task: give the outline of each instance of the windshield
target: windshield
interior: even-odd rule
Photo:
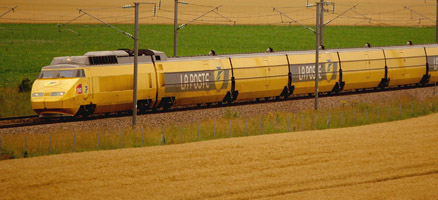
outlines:
[[[56,78],[70,78],[81,77],[85,77],[85,74],[83,69],[79,69],[75,70],[57,70],[45,71],[41,71],[39,78],[41,79]]]

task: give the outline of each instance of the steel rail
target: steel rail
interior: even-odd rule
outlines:
[[[12,120],[21,119],[34,118],[39,116],[37,115],[31,115],[27,116],[20,116],[14,117],[0,118],[0,121]]]

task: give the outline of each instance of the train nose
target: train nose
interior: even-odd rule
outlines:
[[[62,114],[73,115],[69,109],[65,105],[65,101],[71,98],[70,92],[72,88],[76,81],[70,79],[69,81],[65,80],[49,80],[47,81],[43,80],[39,80],[32,93],[32,107],[34,111],[41,115],[52,114],[56,113],[57,114]]]
[[[65,94],[65,92],[49,92],[45,93],[33,93],[32,96],[32,108],[35,110],[58,110],[63,109],[63,97]]]
[[[42,110],[45,108],[44,101],[45,103],[44,98],[44,93],[40,92],[34,92],[36,93],[32,93],[31,100],[33,110]]]
[[[63,107],[63,97],[65,93],[66,92],[50,92],[49,95],[44,97],[44,103],[45,109],[62,109]]]

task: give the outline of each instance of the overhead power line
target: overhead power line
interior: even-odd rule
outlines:
[[[431,21],[431,22],[435,22],[435,21],[426,16],[425,16],[422,14],[406,6],[404,8],[409,10],[414,13],[424,18],[425,19],[427,19]]]
[[[133,37],[132,34],[131,34],[116,27],[115,27],[112,25],[98,18],[79,8],[78,9],[80,14],[82,12],[87,15],[101,22],[109,27],[114,29],[127,36],[133,39],[134,39],[134,35]]]
[[[15,12],[15,9],[19,6],[14,6],[16,7],[11,8],[7,11],[1,15],[0,14],[0,18],[12,11],[13,12]]]
[[[343,15],[353,9],[358,5],[360,4],[357,4],[352,7],[343,12],[334,18],[326,22],[327,23],[322,22],[320,23],[323,23],[324,26],[328,25],[330,23]]]
[[[291,20],[293,20],[291,21],[305,28],[314,33],[315,33],[317,32],[313,29],[301,23],[289,16],[283,12],[277,9],[278,8],[273,8],[274,13],[275,11],[279,13],[280,13],[281,16],[284,16]]]
[[[217,12],[217,10],[221,7],[223,6],[221,5],[219,6],[218,6],[210,10],[195,18],[186,23],[183,24],[178,27],[178,29],[180,29],[196,21],[197,21],[203,17],[210,13],[214,13],[221,17],[222,18],[226,20],[226,22],[233,22],[235,26],[236,22],[237,21],[234,21]]]

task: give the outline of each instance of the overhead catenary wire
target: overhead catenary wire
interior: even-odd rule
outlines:
[[[221,7],[223,6],[221,5],[218,6],[210,10],[195,18],[191,20],[186,23],[183,24],[178,27],[178,29],[180,29],[191,23],[192,23],[198,20],[208,14],[214,12],[218,14],[217,12],[214,11],[217,10]],[[223,16],[224,18],[228,20],[229,19]],[[236,23],[234,20],[234,24]],[[221,17],[222,15],[219,14]],[[231,20],[230,22],[232,22]]]
[[[208,7],[212,8],[215,6],[208,5],[198,4],[192,3],[187,4],[190,5],[202,7]]]
[[[405,5],[409,8],[416,11],[417,13],[403,7],[405,6],[394,7],[395,9],[386,9],[382,12],[370,10],[363,7],[359,6],[342,16],[337,17],[340,21],[335,23],[331,22],[331,24],[355,25],[363,23],[367,20],[369,24],[383,25],[386,24],[394,26],[398,24],[404,26],[408,25],[417,26],[416,24],[423,26],[427,26],[436,25],[434,20],[435,12],[431,7],[435,5],[430,3],[422,5],[417,4],[413,5]],[[215,12],[214,15],[207,15],[197,20],[197,23],[212,23],[223,24],[225,20],[231,21],[241,24],[276,24],[277,17],[281,24],[291,24],[298,20],[302,24],[309,26],[315,22],[305,21],[313,15],[309,12],[315,9],[301,8],[303,9],[296,9],[300,6],[291,6],[289,7],[279,7],[276,9],[283,8],[284,15],[272,14],[265,12],[240,14],[233,12]],[[25,23],[54,23],[58,24],[85,23],[89,22],[93,23],[94,18],[82,17],[72,22],[68,22],[77,16],[66,12],[62,14],[44,13],[29,12],[21,9],[16,9],[14,15],[8,15],[1,17],[1,21],[9,21],[13,23],[17,21]],[[106,22],[113,23],[122,23],[129,22],[128,18],[133,15],[118,11],[116,15],[112,15],[101,11],[108,10],[113,10],[117,7],[97,7],[99,8],[88,8],[96,12],[93,15]],[[155,16],[156,20],[152,19],[142,23],[166,23],[174,19],[167,14],[174,12],[163,8],[159,10],[165,13]],[[190,16],[196,17],[200,9],[196,9],[184,10],[180,13],[182,22],[190,22]],[[396,13],[404,12],[410,12],[414,17],[408,19],[410,15],[400,16]],[[338,6],[353,6],[346,4],[335,4]],[[304,11],[300,12],[295,10],[310,10],[308,12]],[[288,19],[285,15],[293,18],[294,20]],[[208,5],[199,5],[200,6],[213,7]],[[81,9],[90,12],[86,8]],[[150,17],[142,17],[142,19],[146,19]],[[332,14],[326,15],[330,17]],[[198,6],[193,4],[188,5]],[[9,7],[1,7],[4,8],[11,8]],[[225,19],[218,19],[218,17]]]
[[[337,19],[346,13],[353,9],[360,4],[357,4],[352,7],[343,12],[334,18],[326,22],[327,23],[322,22],[320,23],[323,23],[324,26],[328,25],[328,24]]]
[[[299,22],[291,17],[287,15],[281,11],[275,8],[273,8],[274,13],[276,11],[280,13],[280,15],[283,15],[291,20],[295,23],[296,23],[301,26],[305,28],[314,33],[315,33],[317,32],[313,29]]]
[[[403,8],[410,10],[412,12],[413,12],[418,15],[424,18],[425,19],[427,19],[435,23],[435,21],[429,18],[414,10],[406,6]]]
[[[87,14],[84,13],[78,16],[73,19],[72,19],[62,25],[65,25],[69,24],[74,21]]]
[[[120,10],[120,7],[102,7],[98,8],[83,8],[81,9],[92,10]]]
[[[370,18],[365,15],[361,13],[360,13],[354,9],[351,11],[363,17],[363,19],[367,19],[371,20],[371,18]]]
[[[15,9],[19,6],[16,6],[9,9],[9,10],[5,12],[0,15],[0,18],[9,13],[12,11],[13,12],[15,12]]]
[[[212,11],[223,18],[227,20],[227,22],[234,22],[234,26],[236,23],[236,21],[234,21],[217,12],[218,11]]]
[[[134,35],[133,37],[132,34],[126,32],[118,28],[113,26],[114,25],[109,24],[98,18],[81,9],[79,8],[78,7],[79,12],[82,12],[99,21],[103,23],[109,27],[110,27],[129,37],[133,39],[134,39]]]

